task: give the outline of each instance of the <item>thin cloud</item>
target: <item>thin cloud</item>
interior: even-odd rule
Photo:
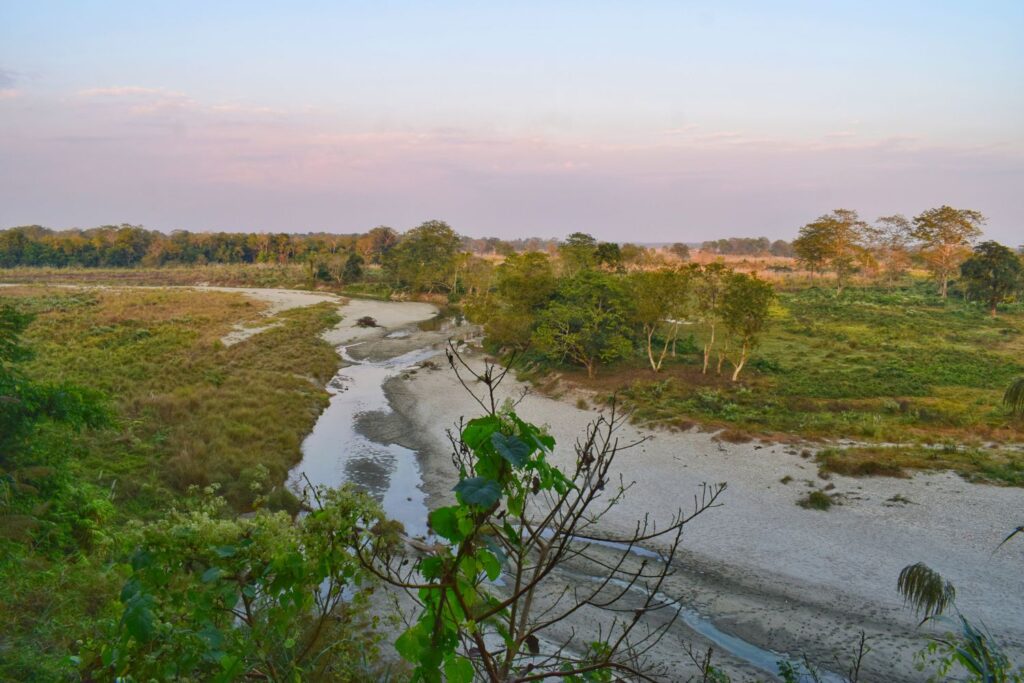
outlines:
[[[0,68],[0,91],[11,90],[15,85],[18,78],[18,74],[10,69]]]
[[[88,98],[103,98],[107,97],[112,98],[150,95],[170,97],[185,97],[184,93],[176,91],[172,91],[162,88],[157,88],[141,86],[114,86],[110,87],[99,87],[80,90],[76,93],[79,97]]]

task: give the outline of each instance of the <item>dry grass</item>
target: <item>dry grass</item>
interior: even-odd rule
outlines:
[[[219,340],[234,324],[255,321],[264,306],[235,293],[124,289],[97,290],[23,287],[0,289],[0,297],[38,314],[27,334],[37,356],[26,369],[41,380],[64,380],[98,389],[109,397],[119,417],[115,428],[80,438],[82,474],[106,486],[116,485],[119,498],[138,510],[156,507],[168,490],[182,492],[192,485],[219,485],[236,507],[246,510],[256,493],[265,493],[282,483],[289,468],[301,457],[300,444],[328,399],[324,387],[338,366],[338,356],[318,334],[338,320],[334,305],[326,304],[283,312],[274,318],[283,324],[226,349]]]
[[[927,447],[918,445],[904,447],[864,446],[839,449],[824,449],[816,457],[823,471],[852,476],[874,476],[907,477],[909,470],[952,470],[972,481],[1019,486],[1024,486],[1024,453],[1016,450],[955,447]]]

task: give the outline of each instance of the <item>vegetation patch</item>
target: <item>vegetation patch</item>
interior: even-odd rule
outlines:
[[[971,481],[1014,486],[1024,486],[1024,453],[1007,449],[973,448],[968,447],[915,445],[898,447],[876,446],[865,446],[823,450],[817,456],[817,460],[824,471],[851,476],[878,476],[907,477],[907,470],[951,470]]]
[[[829,510],[834,504],[833,499],[826,493],[820,490],[816,490],[811,492],[797,502],[798,505],[806,509],[825,511]]]
[[[295,509],[296,499],[282,487],[287,471],[300,459],[300,444],[328,400],[324,387],[340,363],[333,349],[318,335],[338,321],[335,305],[324,304],[277,314],[278,327],[227,348],[219,339],[236,324],[256,320],[265,306],[236,293],[133,289],[85,291],[61,288],[14,287],[0,289],[0,302],[35,315],[23,338],[35,356],[20,363],[23,374],[44,386],[67,384],[88,387],[102,395],[111,417],[107,426],[72,434],[58,424],[40,424],[32,438],[33,448],[49,458],[33,487],[45,493],[59,486],[64,493],[36,510],[42,518],[34,537],[44,533],[60,542],[30,547],[0,537],[0,582],[6,589],[0,604],[0,630],[4,635],[0,680],[60,680],[67,677],[75,639],[116,623],[116,596],[124,579],[122,527],[130,520],[157,520],[194,485],[219,488],[235,512],[251,510],[258,500],[267,508]]]

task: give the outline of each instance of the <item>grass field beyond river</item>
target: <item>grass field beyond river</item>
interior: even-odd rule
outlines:
[[[851,290],[838,297],[832,291],[813,289],[781,293],[768,330],[751,364],[751,373],[735,384],[722,377],[700,375],[699,336],[661,377],[637,368],[610,371],[595,381],[595,388],[621,391],[640,422],[680,429],[697,423],[719,425],[756,434],[783,434],[904,445],[900,448],[848,449],[831,453],[831,467],[841,472],[844,457],[859,463],[899,462],[888,469],[871,464],[846,467],[850,473],[875,474],[897,473],[902,466],[954,469],[977,477],[1024,485],[1024,458],[1016,451],[997,452],[982,446],[1024,442],[1024,424],[1013,420],[1001,404],[1002,394],[1014,377],[1024,374],[1024,307],[1017,303],[993,319],[980,308],[953,301],[943,303],[924,288],[889,291],[878,289]]]

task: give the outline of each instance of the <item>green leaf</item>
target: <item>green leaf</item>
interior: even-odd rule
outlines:
[[[454,654],[446,657],[444,668],[447,683],[472,683],[474,672],[472,664],[467,658]]]
[[[427,557],[421,560],[419,568],[420,573],[428,580],[434,580],[439,577],[444,566],[444,560],[440,557]]]
[[[501,495],[501,488],[497,482],[480,477],[475,477],[461,480],[453,489],[464,503],[484,507],[491,507],[497,502]]]
[[[471,420],[463,430],[462,435],[462,439],[470,449],[475,450],[487,442],[491,435],[500,429],[500,420],[494,416],[487,416]]]
[[[408,629],[396,639],[395,644],[396,651],[406,660],[413,663],[417,663],[424,648],[421,638],[423,629],[421,623],[417,623]]]
[[[496,556],[492,552],[482,551],[478,553],[477,558],[482,566],[488,578],[493,582],[501,573],[501,564]]]
[[[434,533],[448,540],[457,542],[464,537],[459,530],[459,507],[456,506],[438,508],[430,512],[428,516],[429,525]]]
[[[207,569],[201,576],[201,582],[205,583],[209,583],[218,580],[222,574],[221,568],[215,566]]]
[[[499,455],[515,467],[521,467],[526,463],[529,456],[534,450],[532,447],[514,435],[508,436],[500,432],[496,432],[491,435],[491,441]]]
[[[154,601],[153,596],[138,594],[127,603],[122,618],[122,624],[129,635],[141,643],[149,642],[153,638],[155,631],[155,620],[152,608]]]
[[[234,546],[222,546],[214,548],[214,551],[219,557],[224,558],[231,557],[236,554],[237,550]]]

